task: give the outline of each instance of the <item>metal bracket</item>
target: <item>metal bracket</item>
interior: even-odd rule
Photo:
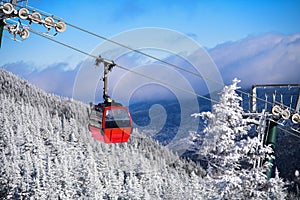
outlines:
[[[115,61],[110,61],[102,58],[100,54],[97,59],[96,57],[95,64],[97,66],[99,66],[101,62],[102,63],[104,64],[104,74],[102,78],[100,80],[104,81],[103,82],[103,96],[104,102],[105,104],[109,104],[112,103],[112,100],[108,94],[108,73],[112,71],[113,67],[114,67],[117,65],[113,62]]]

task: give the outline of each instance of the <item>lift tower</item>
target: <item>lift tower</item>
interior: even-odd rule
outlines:
[[[253,85],[251,92],[251,100],[249,97],[249,104],[248,108],[250,112],[247,114],[259,120],[259,128],[257,128],[259,137],[264,145],[270,145],[273,150],[275,150],[277,136],[277,132],[278,128],[283,127],[283,128],[291,131],[296,132],[300,135],[300,116],[299,112],[300,106],[300,84],[270,84],[266,85]],[[259,166],[264,162],[269,162],[273,164],[274,160],[272,158],[266,161],[258,161]],[[270,178],[272,174],[272,168],[270,167],[266,173],[267,177]]]

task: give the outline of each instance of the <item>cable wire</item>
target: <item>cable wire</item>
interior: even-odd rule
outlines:
[[[117,64],[116,65],[116,66],[122,69],[146,78],[162,84],[173,88],[196,96],[212,102],[215,103],[219,103],[218,101],[204,96],[196,93],[192,91],[181,88],[168,83],[166,83],[160,80],[152,78],[152,77],[146,75],[135,71],[127,68],[121,65]],[[39,32],[32,29],[28,29],[31,30],[29,31],[37,35],[41,36],[54,42],[61,45],[66,47],[83,54],[87,56],[92,57],[96,59],[99,59],[99,57],[88,53],[72,46],[59,41],[44,34]],[[107,61],[105,59],[101,59],[105,62]],[[109,61],[107,62],[112,62],[110,61]]]
[[[222,86],[224,86],[224,84],[199,74],[186,69],[177,65],[173,64],[161,59],[151,55],[130,47],[128,46],[112,40],[105,37],[82,28],[74,25],[70,23],[65,22],[66,24],[67,25],[74,28],[89,34],[107,41],[120,46],[127,49],[158,61],[160,62],[181,70],[209,81],[213,82]],[[218,103],[218,101],[212,99],[196,93],[173,85],[148,76],[143,74],[127,68],[123,66],[116,64],[116,66],[122,69],[138,75],[149,79],[167,86],[172,87],[176,89],[199,97],[212,102],[214,103]],[[59,41],[52,38],[47,35],[43,34],[30,28],[28,29],[33,33],[43,37],[52,41],[56,43],[64,46],[85,55],[96,59],[100,59],[102,61],[107,62],[109,62],[102,58],[88,53],[72,46]],[[279,129],[292,135],[300,139],[300,136],[297,135],[293,133],[282,128],[278,127]],[[274,101],[273,103],[261,98],[257,97],[255,98],[266,103],[273,105]],[[239,92],[247,95],[253,97],[253,95],[249,93],[240,90],[236,90]],[[42,15],[47,16],[48,14],[42,11],[40,11]],[[25,6],[32,11],[34,11],[34,8],[28,7],[30,6]],[[289,107],[287,106],[281,103],[280,103],[283,107]],[[281,124],[275,121],[278,125],[282,125]]]
[[[177,65],[173,64],[161,59],[133,48],[110,39],[100,35],[87,30],[80,27],[64,21],[67,25],[74,28],[86,33],[102,39],[122,47],[140,54],[158,61],[163,63],[181,70],[209,81],[213,82],[222,86],[224,86],[224,84],[204,76],[181,67]],[[265,103],[272,105],[275,103],[271,102],[264,99],[256,96],[256,99]],[[248,95],[249,97],[253,97],[252,93],[245,92],[241,90],[237,89],[236,91],[242,94]],[[78,49],[77,50],[77,51],[89,56],[96,58],[98,57],[91,55]],[[196,95],[207,100],[208,100],[211,99],[201,95],[195,93]],[[123,67],[123,69],[138,74],[138,73],[134,71],[127,68]],[[277,103],[280,105],[284,107],[289,108],[288,106],[280,103]],[[67,45],[71,49],[75,50],[73,46]],[[164,83],[158,80],[154,81],[159,82],[163,84]],[[217,101],[212,99],[212,102],[216,103]],[[185,89],[180,89],[176,87],[176,89],[178,89],[183,91]],[[147,78],[154,80],[150,77],[146,77]],[[143,74],[139,74],[140,76],[144,76]],[[62,43],[58,41],[57,41],[57,43]],[[122,65],[118,67],[122,68]],[[289,109],[293,110],[295,109],[291,108]],[[51,39],[48,37],[47,37],[47,38]],[[167,85],[166,82],[165,85]]]
[[[166,61],[151,55],[130,47],[121,43],[115,41],[101,35],[87,30],[78,26],[72,24],[68,22],[64,21],[65,24],[73,28],[104,40],[122,47],[127,49],[145,56],[151,58],[155,60],[173,67],[191,74],[198,77],[212,82],[222,86],[226,86],[224,84],[217,81],[209,78],[198,73],[191,71],[172,63],[170,63]],[[274,102],[270,102],[262,98],[256,96],[256,99],[270,105],[274,105]],[[253,95],[251,93],[245,92],[241,90],[237,89],[236,91],[242,94],[248,95],[249,97],[253,97]],[[35,11],[36,9],[32,7],[28,6],[26,6],[26,8],[32,11]],[[45,11],[40,11],[43,16],[50,16],[50,14],[43,12]],[[283,104],[278,104],[286,108],[289,108],[288,106]],[[294,111],[296,110],[294,108],[290,108],[293,112]]]
[[[295,134],[291,132],[280,127],[278,127],[279,129],[283,131],[296,137],[300,139],[300,135]]]
[[[102,39],[132,51],[153,59],[160,62],[168,65],[191,74],[193,75],[212,82],[218,84],[222,86],[224,86],[224,84],[194,72],[186,69],[177,65],[173,64],[161,59],[133,48],[110,39],[82,28],[80,27],[67,22],[65,22],[65,24],[76,29],[86,33]],[[189,90],[184,89],[164,82],[127,68],[123,66],[116,64],[116,66],[122,69],[138,75],[149,79],[164,85],[175,88],[176,89],[199,97],[212,102],[214,103],[218,103],[218,101],[212,99],[198,94]],[[30,32],[43,37],[52,41],[56,43],[71,49],[87,56],[95,58],[105,62],[106,60],[104,59],[81,50],[72,46],[59,41],[52,38],[47,35],[44,34],[29,28]],[[279,129],[296,137],[300,139],[300,136],[293,133],[280,127],[278,127]],[[273,105],[274,103],[258,97],[256,97],[256,99],[266,103],[269,104]],[[241,90],[236,90],[236,91],[249,96],[253,97],[253,95],[247,92],[245,92]],[[36,11],[37,10],[31,7],[27,6],[25,7],[32,11]],[[42,15],[47,16],[50,14],[40,11]],[[287,107],[289,107],[285,105],[281,103],[280,103],[281,106]],[[278,125],[282,125],[280,123],[276,122]],[[293,111],[294,109],[289,108]]]
[[[87,30],[80,27],[64,21],[68,26],[72,27],[81,31],[99,38],[127,49],[145,56],[151,58],[155,60],[173,67],[183,71],[191,74],[200,78],[204,79],[222,86],[226,86],[224,84],[217,81],[209,78],[207,77],[186,69],[177,65],[166,61],[151,55],[143,52],[139,50],[135,49],[123,44],[115,41],[103,36]],[[274,103],[275,102],[270,102],[262,98],[256,97],[256,99],[268,104],[273,105]],[[241,90],[237,89],[236,91],[241,93],[242,94],[248,95],[251,97],[253,97],[254,96],[250,93],[245,92]],[[283,104],[279,104],[284,107],[289,108],[289,107]],[[294,110],[292,107],[291,110]]]
[[[164,60],[151,55],[143,52],[139,50],[135,49],[121,43],[115,41],[96,33],[89,31],[88,30],[72,24],[68,22],[64,21],[64,23],[68,26],[73,27],[73,28],[81,31],[93,36],[97,37],[101,39],[117,45],[127,49],[145,56],[153,59],[160,62],[168,65],[186,72],[201,78],[215,83],[219,85],[224,86],[224,84],[209,78],[202,75],[186,69],[177,65],[170,63]],[[29,6],[26,7],[26,8],[32,11],[36,10],[35,9]],[[43,16],[48,16],[44,11],[40,11]]]
[[[127,49],[145,56],[151,58],[155,60],[173,67],[191,74],[197,76],[201,78],[215,83],[220,85],[224,86],[224,84],[199,74],[192,71],[186,69],[177,65],[170,63],[164,60],[151,55],[143,52],[139,50],[135,49],[121,43],[115,41],[108,38],[92,32],[67,22],[65,22],[65,24],[76,29],[102,39]]]
[[[203,96],[191,91],[184,89],[178,87],[153,78],[143,74],[127,68],[118,64],[116,64],[116,66],[124,70],[131,72],[157,82],[167,86],[172,87],[176,89],[199,97],[212,102],[215,103],[219,103],[219,102],[210,98]],[[96,59],[99,59],[99,56],[96,56],[88,53],[72,46],[59,41],[54,39],[54,38],[49,37],[49,36],[39,32],[32,29],[29,29],[31,32],[37,35],[41,36],[54,42],[61,45],[66,47],[83,54]],[[300,136],[293,133],[280,127],[278,127],[279,129],[296,137],[300,139]],[[273,121],[279,125],[281,125],[279,122]],[[105,61],[107,60],[103,59],[101,60]]]
[[[215,100],[196,93],[189,90],[183,89],[168,83],[166,83],[157,79],[155,79],[146,75],[127,68],[121,65],[117,64],[116,63],[116,67],[120,67],[119,68],[138,75],[154,81],[159,83],[187,93],[191,94],[204,99],[210,101],[214,103],[219,103],[219,102]],[[99,56],[96,56],[81,50],[72,46],[59,41],[44,34],[39,32],[32,29],[29,29],[31,32],[37,35],[41,36],[54,42],[61,45],[71,49],[87,56],[97,59],[99,59]],[[300,136],[293,133],[280,127],[278,127],[279,129],[296,137],[300,139]],[[281,125],[279,122],[273,121],[279,125]],[[101,60],[105,61],[107,60],[103,59]]]
[[[189,90],[188,90],[181,88],[178,87],[168,83],[166,83],[157,79],[154,79],[148,76],[143,74],[130,69],[124,67],[117,64],[116,66],[122,69],[136,74],[152,80],[167,86],[172,87],[178,90],[180,90],[187,93],[197,96],[206,100],[210,101],[214,103],[219,103],[218,101],[204,96],[196,93]]]

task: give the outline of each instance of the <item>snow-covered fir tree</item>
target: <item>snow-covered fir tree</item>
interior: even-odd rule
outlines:
[[[242,99],[236,92],[240,80],[234,79],[233,84],[229,86],[225,86],[221,93],[219,103],[213,105],[212,112],[205,112],[193,115],[196,117],[202,116],[206,121],[207,125],[204,130],[205,138],[200,153],[204,156],[208,163],[207,175],[204,182],[209,185],[209,188],[204,188],[204,192],[208,199],[285,199],[285,194],[283,187],[283,181],[277,176],[268,180],[265,173],[270,164],[266,162],[261,166],[254,167],[254,162],[258,159],[265,160],[269,158],[273,150],[268,146],[263,146],[256,136],[252,138],[248,137],[249,125],[250,120],[243,118],[243,111],[240,103]]]

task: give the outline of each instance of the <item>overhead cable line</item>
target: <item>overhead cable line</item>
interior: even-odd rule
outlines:
[[[172,63],[166,61],[162,59],[158,58],[154,56],[141,51],[128,46],[121,43],[108,38],[103,36],[87,30],[80,27],[64,21],[66,24],[67,25],[74,28],[91,35],[107,41],[127,49],[145,56],[151,58],[155,60],[173,67],[183,71],[191,74],[200,78],[204,79],[222,86],[226,86],[224,84],[213,79],[207,77],[200,74],[184,68]],[[275,103],[271,102],[270,102],[262,98],[256,97],[256,99],[264,102],[268,104],[272,105]],[[237,89],[236,91],[242,94],[248,95],[252,97],[254,96],[251,93],[245,92],[241,90]],[[282,104],[282,106],[286,107],[286,105]]]
[[[290,131],[287,130],[280,127],[278,127],[279,129],[283,131],[296,137],[300,139],[300,135],[295,134]],[[277,123],[277,124],[281,125],[278,123]]]
[[[196,93],[192,91],[181,88],[178,87],[168,83],[166,83],[157,79],[155,79],[144,74],[127,68],[118,64],[116,64],[116,66],[122,69],[146,78],[162,84],[176,89],[199,97],[212,102],[215,103],[219,103],[219,102],[215,100]],[[103,58],[99,58],[99,56],[96,56],[81,50],[77,48],[59,41],[54,39],[54,38],[49,37],[49,36],[34,30],[30,29],[29,29],[31,32],[35,34],[43,37],[56,43],[61,45],[78,52],[85,55],[96,59],[100,59],[104,62],[110,62],[108,63],[112,62]],[[290,134],[300,139],[300,136],[297,135],[287,130],[286,130],[279,127],[278,128],[285,132]],[[281,125],[282,124],[276,121],[274,122],[278,124],[279,125]]]
[[[219,103],[218,101],[204,96],[196,93],[192,91],[184,89],[162,81],[151,77],[139,72],[137,72],[121,65],[117,64],[116,65],[116,66],[122,69],[146,78],[162,84],[184,92],[187,93],[188,93],[206,100],[210,101],[214,103]],[[85,55],[96,59],[100,59],[104,62],[108,62],[110,63],[112,62],[103,58],[99,58],[99,56],[96,56],[81,50],[77,48],[59,41],[44,34],[39,32],[32,29],[28,29],[31,30],[29,31],[37,35],[41,36],[54,42],[61,45],[71,49]]]
[[[145,56],[153,59],[160,62],[168,65],[186,72],[199,77],[203,79],[208,80],[217,84],[224,86],[224,84],[199,74],[192,71],[186,69],[177,65],[170,63],[164,60],[138,50],[123,44],[115,41],[108,38],[92,32],[82,28],[74,25],[67,22],[65,22],[68,26],[72,27],[81,31],[89,34],[107,41],[127,49]]]
[[[157,79],[155,79],[142,73],[129,69],[121,65],[117,64],[116,65],[116,66],[124,70],[138,75],[154,81],[162,84],[163,85],[168,86],[181,91],[191,94],[206,100],[210,101],[214,103],[219,103],[219,102],[215,100],[196,93],[192,91],[184,89],[162,81]],[[29,29],[31,32],[35,34],[43,37],[56,43],[66,47],[73,50],[90,57],[97,59],[99,59],[99,56],[96,56],[92,54],[88,53],[77,48],[59,41],[44,34],[31,29]],[[293,133],[287,130],[286,130],[279,127],[278,128],[285,132],[290,134],[300,139],[300,136]],[[102,58],[101,57],[102,61],[107,62],[112,62]],[[275,121],[278,125],[282,125],[281,124]]]
[[[220,82],[202,75],[200,74],[184,68],[172,63],[168,62],[164,60],[138,50],[121,43],[108,38],[103,36],[99,34],[97,34],[88,30],[64,21],[65,24],[76,29],[91,35],[107,41],[127,49],[145,56],[151,58],[155,60],[173,67],[193,75],[198,77],[209,81],[217,84],[221,86],[225,86],[224,84]],[[256,96],[255,98],[260,101],[261,101],[270,105],[272,105],[275,103],[273,102],[269,102],[269,101],[262,98]],[[253,96],[251,93],[245,92],[241,90],[237,89],[236,91],[242,94],[244,94],[250,97],[254,97]],[[36,10],[35,8],[28,6],[25,7],[32,11]],[[50,14],[42,12],[41,13],[42,15],[47,16]],[[288,108],[289,107],[285,105],[280,103],[281,106]],[[291,110],[295,110],[294,108],[290,108]]]
[[[217,81],[201,75],[199,74],[179,66],[172,63],[170,63],[164,60],[138,50],[123,44],[115,41],[103,36],[92,32],[87,30],[80,27],[64,21],[66,25],[67,25],[74,28],[86,33],[94,36],[112,43],[127,49],[145,56],[153,59],[160,62],[168,65],[186,72],[203,79],[210,81],[219,85],[224,86],[224,84]],[[273,105],[274,103],[262,98],[256,96],[255,98],[260,101],[261,101],[270,105]],[[250,97],[254,97],[253,96],[251,93],[245,92],[241,90],[237,89],[236,91],[242,94],[244,94]],[[289,107],[279,102],[275,102],[284,107],[288,108]],[[131,71],[127,68],[126,67],[127,71]],[[291,108],[289,109],[293,110],[295,109]],[[216,102],[218,101],[213,100]],[[157,82],[159,82],[158,79]]]
[[[154,79],[148,76],[130,69],[124,67],[117,64],[116,66],[122,69],[136,74],[152,80],[167,86],[172,87],[178,90],[180,90],[187,93],[197,96],[206,100],[210,101],[214,103],[219,103],[218,101],[198,94],[189,90],[184,89],[173,85],[168,83],[166,83],[157,79]]]

